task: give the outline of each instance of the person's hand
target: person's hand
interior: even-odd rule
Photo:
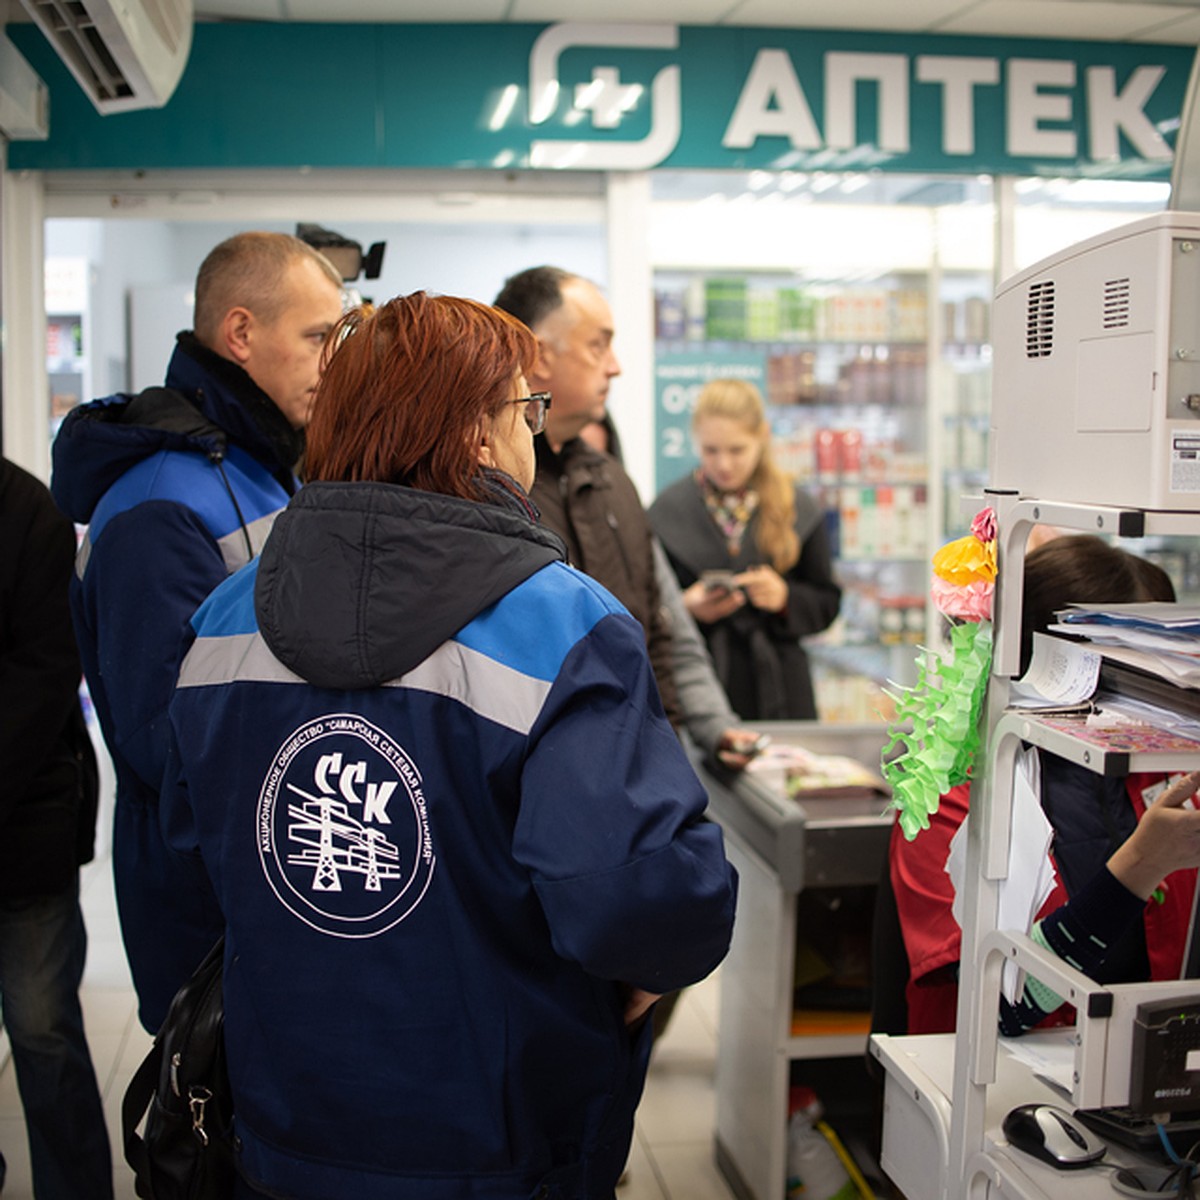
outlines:
[[[642,1019],[654,1003],[661,999],[661,994],[656,994],[634,987],[630,987],[625,1001],[624,1018],[624,1023],[627,1028],[632,1026]]]
[[[1184,804],[1200,787],[1200,770],[1185,776],[1173,783],[1147,808],[1136,829],[1108,860],[1108,868],[1117,880],[1136,895],[1147,900],[1166,876],[1179,869],[1200,866],[1200,810]]]
[[[761,735],[753,729],[732,728],[723,732],[717,746],[716,755],[721,763],[733,769],[744,769],[759,751],[756,747]]]
[[[734,582],[745,594],[750,604],[759,609],[769,613],[780,613],[786,608],[788,600],[788,587],[786,582],[774,568],[768,565],[761,565],[751,568],[735,577]]]
[[[682,592],[684,605],[698,624],[706,625],[724,619],[743,606],[747,599],[741,590],[729,590],[723,587],[711,587],[698,580]]]

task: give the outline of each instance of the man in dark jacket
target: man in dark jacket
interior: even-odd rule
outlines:
[[[297,238],[275,233],[246,233],[227,240],[210,252],[197,277],[194,333],[180,333],[163,388],[96,401],[69,414],[54,444],[53,494],[65,513],[88,528],[72,587],[72,611],[86,675],[118,777],[112,859],[122,931],[145,1028],[157,1030],[171,998],[221,933],[221,917],[201,865],[170,852],[159,829],[158,800],[168,744],[165,711],[176,680],[189,618],[213,588],[258,553],[274,518],[292,494],[325,337],[343,311],[339,276],[326,259]]]
[[[71,625],[68,591],[75,548],[74,530],[40,481],[5,459],[0,459],[0,714],[0,971],[0,996],[26,1122],[35,1194],[42,1200],[102,1200],[113,1195],[111,1157],[98,1087],[85,1037],[78,992],[86,954],[86,937],[79,901],[78,866],[92,857],[97,803],[96,763],[79,703],[80,664]]]
[[[667,715],[677,728],[681,722],[671,664],[671,632],[663,612],[656,576],[650,525],[632,481],[614,457],[592,448],[579,436],[587,425],[604,417],[610,381],[621,372],[613,347],[614,325],[609,305],[593,283],[558,268],[543,265],[509,277],[494,304],[524,322],[538,338],[538,363],[526,376],[532,390],[553,393],[544,436],[536,440],[537,476],[531,493],[545,525],[565,539],[571,563],[599,582],[619,599],[644,628],[653,670]]]

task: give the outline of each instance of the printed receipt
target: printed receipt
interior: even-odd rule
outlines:
[[[1096,690],[1102,658],[1100,653],[1081,644],[1034,632],[1032,658],[1029,669],[1023,677],[1012,684],[1009,701],[1016,707],[1048,707],[1080,704],[1090,698]]]

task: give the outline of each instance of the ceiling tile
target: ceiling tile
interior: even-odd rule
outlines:
[[[861,29],[872,29],[892,31],[925,29],[932,23],[962,9],[964,0],[862,0],[852,3],[831,3],[827,0],[744,0],[739,4],[732,5],[725,23],[733,25]]]
[[[1089,39],[1122,39],[1158,21],[1165,22],[1180,15],[1179,6],[1123,2],[1119,0],[1033,0],[985,0],[968,9],[950,16],[936,26],[936,32],[1027,37],[1078,38],[1082,32]]]
[[[683,25],[706,25],[716,23],[731,6],[731,0],[605,0],[602,19],[605,23],[630,21],[675,23]],[[597,21],[597,5],[591,0],[512,0],[508,19],[519,22]]]
[[[941,32],[985,36],[1077,38],[1082,31],[1087,38],[1189,44],[1200,42],[1200,0],[852,0],[838,4],[825,0],[606,0],[603,15],[605,21],[654,21],[699,25]],[[339,0],[335,5],[328,0],[194,0],[197,19],[369,22],[418,21],[526,22],[593,21],[597,16],[594,0],[402,0]]]
[[[268,21],[284,20],[283,0],[199,0],[193,8],[197,19],[263,20]]]
[[[341,0],[336,5],[327,0],[285,0],[288,17],[292,21],[356,22],[396,23],[400,20],[413,23],[434,22],[503,22],[508,16],[509,0],[435,0],[404,0],[401,13],[395,0]]]
[[[1200,42],[1200,10],[1191,15],[1161,24],[1149,25],[1142,30],[1131,35],[1129,40],[1138,41],[1194,45]]]

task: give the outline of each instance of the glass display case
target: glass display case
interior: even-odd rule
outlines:
[[[1164,207],[1167,184],[1123,181],[911,176],[873,172],[658,172],[652,179],[650,250],[654,294],[656,414],[656,491],[695,467],[689,423],[694,397],[709,378],[734,375],[756,382],[768,403],[777,460],[823,502],[835,548],[837,573],[844,590],[842,613],[832,629],[809,642],[820,715],[824,721],[869,721],[890,715],[887,683],[912,684],[915,671],[914,645],[940,646],[942,623],[927,601],[929,555],[941,544],[966,532],[961,497],[978,494],[987,482],[991,368],[990,313],[995,281],[1066,244]],[[1200,559],[1167,541],[1149,552],[1161,557],[1182,592],[1200,580]]]
[[[657,486],[659,490],[695,466],[688,421],[695,396],[708,378],[735,375],[756,382],[767,401],[776,460],[823,504],[843,593],[842,613],[829,631],[808,642],[821,718],[827,721],[870,721],[889,714],[886,682],[913,683],[915,645],[931,638],[926,600],[928,555],[945,527],[945,496],[981,482],[986,463],[988,312],[992,287],[990,189],[985,183],[895,176],[804,177],[756,172],[749,176],[656,181],[651,253],[654,266],[657,397]],[[685,187],[713,189],[687,206]]]

